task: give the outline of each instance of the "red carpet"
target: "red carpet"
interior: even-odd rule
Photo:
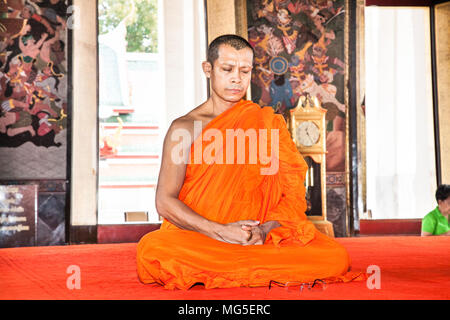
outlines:
[[[0,299],[123,299],[178,300],[182,299],[221,300],[269,300],[326,299],[351,300],[368,299],[450,299],[450,237],[389,236],[391,237],[380,237],[337,238],[348,250],[352,259],[352,270],[357,271],[365,271],[369,265],[377,265],[381,272],[381,289],[369,289],[364,281],[357,282],[329,284],[324,291],[287,291],[283,288],[242,288],[205,290],[202,286],[197,286],[188,291],[169,291],[154,285],[145,285],[139,282],[136,272],[135,259],[136,243],[83,245],[48,247],[33,247],[0,249]],[[80,266],[81,289],[67,289],[66,282],[71,275],[67,273],[67,268],[72,265]]]

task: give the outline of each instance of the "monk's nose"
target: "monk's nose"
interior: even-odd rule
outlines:
[[[240,72],[238,71],[236,72],[234,72],[233,75],[232,79],[231,79],[233,83],[240,83],[242,79],[241,76]]]

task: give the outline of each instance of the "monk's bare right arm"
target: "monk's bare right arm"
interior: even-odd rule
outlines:
[[[183,146],[181,138],[183,131],[193,133],[183,123],[183,121],[175,120],[170,127],[164,140],[161,166],[156,193],[156,207],[159,214],[166,219],[178,227],[182,229],[198,232],[217,240],[232,243],[247,244],[248,232],[241,227],[243,224],[252,225],[258,225],[254,221],[246,220],[224,225],[207,219],[200,215],[178,199],[179,192],[183,184],[185,176],[187,159],[176,158],[181,154],[181,149],[183,149],[184,155],[189,155],[190,147],[192,140],[186,141]]]

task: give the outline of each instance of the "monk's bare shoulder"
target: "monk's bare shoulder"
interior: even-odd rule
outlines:
[[[186,130],[191,131],[191,128],[193,128],[193,119],[192,119],[186,115],[182,116],[173,120],[169,128],[168,133],[170,133],[176,130]]]
[[[169,128],[167,133],[166,138],[177,137],[182,135],[190,137],[190,143],[192,143],[196,137],[195,138],[195,133],[194,126],[196,121],[201,121],[203,126],[207,121],[204,115],[203,104],[194,109],[184,115],[173,120]]]
[[[194,122],[196,118],[189,114],[180,117],[173,120],[169,128],[168,133],[168,134],[172,134],[176,131],[186,131],[190,134],[192,135],[194,130]]]
[[[169,128],[168,132],[172,132],[175,130],[187,130],[193,137],[194,131],[194,126],[195,122],[201,121],[202,127],[210,121],[207,114],[205,114],[205,104],[203,104],[198,106],[184,115],[173,120]]]

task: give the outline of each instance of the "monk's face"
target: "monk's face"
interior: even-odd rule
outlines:
[[[251,80],[251,74],[253,62],[253,53],[251,49],[245,48],[238,50],[228,45],[220,45],[218,52],[218,59],[211,65],[208,61],[203,65],[206,76],[210,78],[211,82],[212,93],[227,102],[237,102],[244,97]]]

